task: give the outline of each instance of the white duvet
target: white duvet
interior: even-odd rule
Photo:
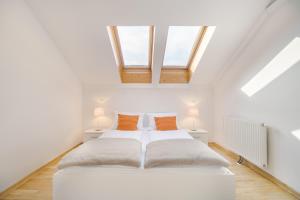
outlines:
[[[193,139],[188,133],[187,131],[183,129],[178,129],[180,130],[164,131],[155,131],[157,130],[149,131],[139,131],[141,130],[135,131],[130,131],[110,130],[105,132],[98,138],[126,138],[135,139],[142,143],[142,153],[141,157],[142,157],[141,167],[145,166],[144,165],[144,159],[146,151],[146,145],[150,143],[156,141],[162,140],[177,139]]]

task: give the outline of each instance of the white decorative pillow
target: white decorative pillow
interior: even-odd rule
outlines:
[[[160,113],[147,113],[148,117],[149,124],[149,128],[151,128],[153,130],[157,130],[155,122],[155,117],[166,117],[175,116],[177,119],[176,115],[177,117],[177,113],[171,112],[162,112]],[[176,124],[178,124],[177,121]]]
[[[114,122],[113,129],[117,129],[118,125],[118,114],[125,115],[135,116],[138,115],[139,117],[137,125],[137,129],[140,130],[144,129],[143,128],[143,125],[144,113],[134,112],[119,112],[115,111]]]

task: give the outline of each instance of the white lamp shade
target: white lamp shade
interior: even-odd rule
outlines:
[[[95,107],[94,114],[95,117],[103,116],[104,115],[104,111],[103,108],[99,107],[97,107],[96,109]]]
[[[193,117],[198,117],[199,115],[199,110],[195,108],[191,108],[189,111],[189,115]]]

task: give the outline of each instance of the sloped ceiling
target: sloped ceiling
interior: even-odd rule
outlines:
[[[163,58],[168,28],[169,25],[216,25],[216,31],[195,73],[192,78],[191,84],[201,84],[208,85],[213,84],[226,63],[231,59],[237,49],[259,17],[263,12],[270,0],[155,0],[58,0],[27,0],[28,5],[54,42],[80,79],[84,85],[95,84],[120,84],[120,80],[106,28],[107,25],[155,25],[156,29],[154,54],[153,79],[153,86],[158,85],[160,68],[163,62]]]

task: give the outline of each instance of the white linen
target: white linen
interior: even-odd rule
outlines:
[[[70,167],[79,166],[112,166],[110,165],[133,167],[140,167],[141,159],[142,143],[134,139],[128,139],[120,138],[122,139],[112,138],[101,138],[103,139],[90,140],[73,150],[63,157],[59,163],[58,168],[59,169]]]
[[[150,131],[130,131],[110,130],[106,131],[98,138],[124,138],[135,139],[141,142],[142,143],[141,168],[143,168],[144,164],[144,159],[146,151],[146,146],[151,142],[160,140],[179,139],[193,139],[188,133],[186,130],[182,129],[178,130],[166,131],[154,131],[156,130]]]
[[[177,114],[173,112],[166,112],[164,113],[147,113],[146,115],[148,116],[149,124],[149,128],[153,129],[151,130],[156,130],[157,128],[156,129],[155,119],[153,118],[158,117],[163,117],[172,116],[176,116],[176,120],[177,120]],[[176,121],[176,125],[178,124],[177,121]]]
[[[223,200],[230,200],[234,199],[235,189],[235,183],[234,174],[224,167],[212,166],[200,166],[196,168],[156,168],[144,170],[125,167],[120,168],[107,166],[103,167],[95,166],[78,166],[59,170],[54,174],[53,183],[53,200],[65,200],[70,199],[74,200],[93,199],[128,199],[135,200],[166,199],[181,200],[187,197],[191,200],[203,199],[210,200],[222,199]],[[137,135],[141,136],[140,140],[144,143],[148,143],[152,140],[173,138],[174,139],[185,137],[190,137],[186,131],[182,130],[167,132],[169,131],[162,131],[158,133],[157,131],[148,132],[134,131],[114,131],[107,131],[100,137],[131,138],[138,138]],[[166,186],[175,189],[170,193],[166,193]],[[130,187],[123,187],[130,182]],[[217,187],[219,192],[215,192]]]
[[[128,115],[132,116],[131,115],[135,116],[138,115],[139,117],[137,125],[137,129],[140,130],[144,129],[143,128],[144,114],[145,113],[135,112],[119,112],[115,111],[115,112],[114,120],[113,129],[116,129],[118,126],[118,114],[124,115]]]
[[[148,141],[147,140],[145,136],[144,137],[145,133],[144,131],[125,131],[115,130],[111,130],[109,131],[105,131],[100,137],[99,135],[100,140],[102,138],[125,138],[138,140],[142,144],[141,161],[141,167],[143,167],[144,163],[144,158],[146,150],[146,145],[148,144],[144,141]]]
[[[112,130],[108,130],[110,131],[106,131],[100,136],[98,137],[101,138],[123,138],[134,139],[140,141],[142,143],[143,143],[142,136],[142,131],[128,131]]]
[[[178,129],[180,130],[163,131],[158,131],[152,130],[154,131],[149,131],[148,136],[149,134],[148,138],[149,138],[147,142],[148,143],[161,140],[179,139],[193,139],[193,138],[187,131],[183,129]]]
[[[184,139],[176,140],[165,140],[152,142],[147,145],[147,149],[145,157],[144,166],[145,168],[166,167],[197,167],[205,165],[210,166],[220,166],[227,167],[229,166],[229,162],[211,149],[204,143],[197,140],[188,139]]]
[[[146,145],[151,142],[160,140],[179,139],[193,139],[193,137],[184,129],[178,129],[180,130],[162,131],[158,131],[154,130],[150,131],[130,131],[110,130],[105,132],[98,138],[124,138],[135,139],[139,141],[143,144]]]

